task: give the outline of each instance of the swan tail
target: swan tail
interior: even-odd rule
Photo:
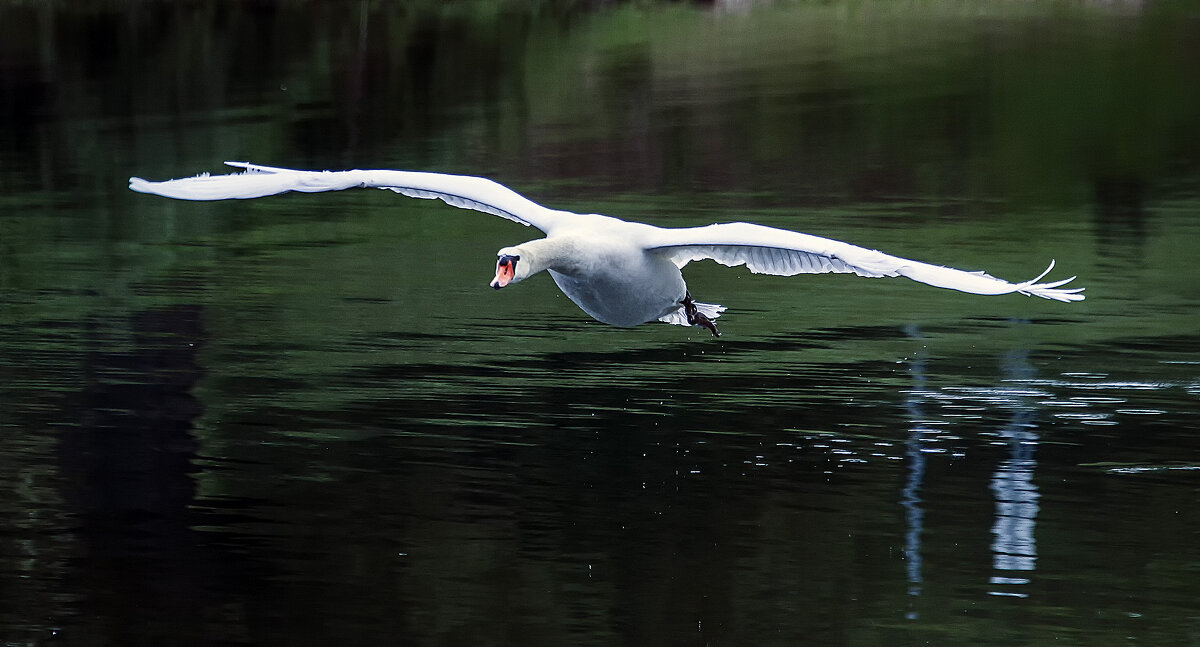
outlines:
[[[698,312],[711,320],[719,317],[727,308],[721,305],[696,302],[694,304]],[[674,325],[690,326],[694,324],[689,323],[683,307],[682,306],[659,318],[659,320]]]

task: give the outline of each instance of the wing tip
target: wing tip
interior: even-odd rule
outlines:
[[[1063,302],[1074,302],[1086,300],[1086,295],[1080,293],[1083,288],[1069,290],[1048,289],[1021,290],[1020,293],[1029,296],[1033,296]]]
[[[1053,258],[1046,269],[1034,279],[1018,284],[1016,292],[1029,296],[1034,296],[1062,302],[1073,302],[1085,300],[1086,296],[1082,293],[1086,288],[1081,287],[1071,288],[1065,288],[1061,287],[1075,280],[1078,276],[1072,276],[1068,278],[1044,283],[1037,283],[1055,268],[1055,262]]]

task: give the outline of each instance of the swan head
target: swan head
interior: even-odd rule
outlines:
[[[529,276],[528,263],[520,264],[522,251],[514,246],[499,250],[495,276],[490,285],[495,289],[500,289],[512,283],[518,282]]]

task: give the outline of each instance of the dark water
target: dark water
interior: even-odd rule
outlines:
[[[1200,645],[1200,295],[1194,259],[1200,247],[1200,19],[1190,6],[833,3],[727,8],[485,3],[372,4],[192,2],[77,9],[20,3],[0,5],[0,396],[0,640],[13,645],[355,644],[906,645]],[[678,326],[615,329],[591,321],[542,277],[498,293],[488,289],[496,249],[534,236],[508,221],[379,192],[284,196],[239,203],[180,203],[126,191],[129,174],[159,179],[216,170],[225,158],[310,168],[406,168],[489,175],[550,205],[681,226],[745,218],[1016,279],[1030,278],[1051,258],[1089,290],[1083,304],[957,294],[904,281],[837,276],[761,277],[704,263],[687,269],[697,298],[728,305],[720,341]]]

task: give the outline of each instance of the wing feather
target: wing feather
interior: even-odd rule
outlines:
[[[487,178],[408,171],[380,170],[306,171],[256,165],[243,162],[225,162],[230,166],[244,168],[245,172],[222,175],[203,174],[193,177],[153,183],[137,177],[130,178],[130,190],[186,200],[248,199],[293,191],[310,192],[338,191],[354,188],[373,188],[386,189],[409,197],[441,200],[452,206],[479,211],[511,220],[527,226],[534,226],[548,233],[555,223],[572,214],[546,208]]]
[[[1054,266],[1054,261],[1039,277],[1020,283],[1011,283],[979,271],[967,271],[924,263],[822,237],[747,223],[727,223],[694,228],[658,229],[646,249],[664,254],[680,268],[692,261],[709,259],[726,266],[746,265],[753,273],[788,276],[804,273],[851,273],[865,277],[888,277],[903,276],[922,283],[976,294],[993,295],[1017,293],[1061,301],[1084,300],[1083,288],[1061,288],[1076,277],[1045,283],[1038,283]]]

